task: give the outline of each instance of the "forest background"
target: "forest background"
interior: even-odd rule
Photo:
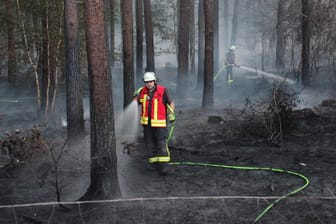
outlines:
[[[216,0],[198,1],[190,0],[176,1],[124,0],[120,1],[106,0],[65,1],[53,0],[1,0],[1,24],[0,57],[1,97],[0,101],[3,105],[10,104],[12,99],[25,94],[32,99],[29,103],[35,105],[35,120],[48,123],[54,120],[61,108],[56,101],[60,95],[66,100],[67,144],[76,144],[85,136],[84,119],[83,94],[88,91],[90,100],[90,143],[91,158],[97,158],[91,161],[91,185],[81,199],[100,199],[113,198],[121,194],[118,184],[114,122],[113,80],[122,81],[123,89],[118,99],[122,108],[126,108],[131,102],[136,86],[141,85],[141,78],[144,70],[158,71],[163,68],[174,68],[172,76],[176,77],[176,89],[172,90],[175,98],[186,99],[193,88],[202,89],[202,109],[214,108],[214,74],[224,66],[224,56],[231,44],[237,46],[237,63],[261,71],[271,72],[283,77],[293,79],[299,88],[329,88],[335,91],[336,66],[335,11],[336,5],[335,1],[293,0],[252,1],[246,0]],[[7,131],[11,127],[3,126],[0,131]]]

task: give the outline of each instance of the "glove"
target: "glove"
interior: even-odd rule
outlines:
[[[175,113],[170,113],[169,116],[169,120],[171,123],[175,122]]]
[[[143,88],[144,87],[141,87],[133,93],[133,96],[134,98],[139,96],[140,93]]]

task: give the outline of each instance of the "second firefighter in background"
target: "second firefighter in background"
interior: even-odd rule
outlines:
[[[235,46],[231,46],[225,56],[226,74],[227,83],[230,85],[234,80],[233,79],[233,67],[236,66],[235,59],[235,55],[234,50],[235,52],[236,48]]]

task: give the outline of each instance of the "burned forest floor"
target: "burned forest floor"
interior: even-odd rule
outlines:
[[[214,107],[206,110],[202,108],[202,92],[196,89],[189,90],[187,96],[182,99],[175,97],[175,81],[168,78],[171,71],[165,68],[159,82],[170,89],[176,104],[176,121],[173,135],[169,143],[172,161],[165,166],[165,174],[160,173],[146,162],[141,127],[137,127],[136,138],[117,138],[118,174],[122,196],[111,200],[77,201],[86,191],[90,183],[90,138],[88,129],[85,139],[75,147],[68,148],[65,144],[66,129],[61,124],[61,116],[55,116],[55,121],[42,125],[23,104],[2,103],[0,114],[1,144],[0,191],[0,224],[22,223],[27,224],[41,223],[106,224],[120,223],[125,224],[150,224],[165,223],[180,224],[217,223],[240,224],[246,223],[299,224],[336,223],[336,102],[333,91],[327,89],[294,91],[293,95],[285,93],[292,87],[285,87],[285,91],[274,91],[280,89],[274,83],[237,71],[237,76],[233,85],[227,86],[222,78],[216,81],[214,87]],[[17,149],[14,154],[9,155],[7,150],[11,147]],[[116,98],[122,93],[115,90]],[[62,203],[57,203],[58,195]],[[85,124],[89,128],[89,120]],[[116,105],[116,110],[122,111]]]

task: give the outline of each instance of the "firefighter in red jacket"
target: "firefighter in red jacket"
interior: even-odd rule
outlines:
[[[148,160],[150,164],[151,163],[159,164],[160,163],[166,163],[170,161],[170,153],[168,147],[167,138],[168,134],[167,125],[167,116],[170,122],[175,122],[174,103],[166,87],[161,85],[157,84],[157,79],[154,72],[145,72],[143,78],[145,85],[137,90],[134,95],[134,99],[138,101],[141,106],[141,111],[140,122],[143,126],[144,139],[146,144],[147,149],[150,156]]]

